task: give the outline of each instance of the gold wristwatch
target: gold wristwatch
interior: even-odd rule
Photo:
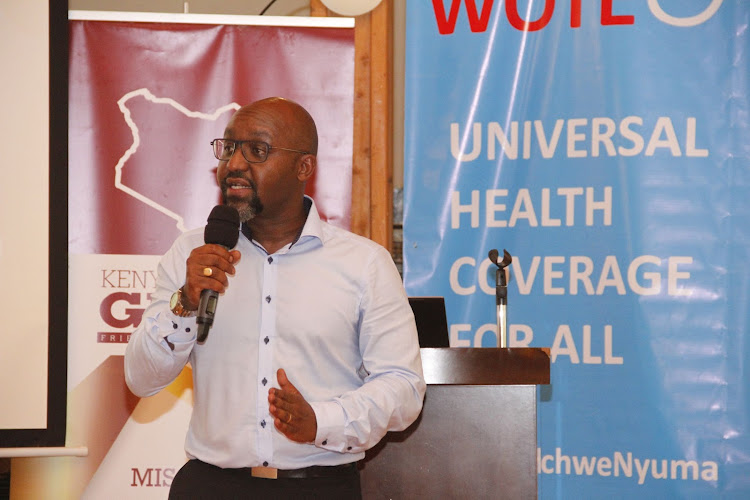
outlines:
[[[171,312],[177,316],[182,317],[187,317],[194,316],[197,311],[185,309],[183,305],[182,296],[182,287],[171,295],[170,306]]]

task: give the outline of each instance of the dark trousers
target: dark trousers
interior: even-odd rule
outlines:
[[[224,469],[196,460],[189,460],[178,472],[173,479],[168,500],[270,499],[279,500],[283,499],[316,500],[361,500],[361,493],[359,473],[355,467],[349,475],[328,477],[268,479],[253,477],[249,469]]]

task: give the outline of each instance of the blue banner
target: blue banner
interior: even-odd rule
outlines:
[[[409,295],[445,295],[452,347],[496,346],[498,325],[495,303],[495,266],[487,256],[491,248],[513,255],[508,286],[507,327],[509,346],[551,347],[552,383],[540,389],[537,462],[540,498],[750,498],[750,321],[750,115],[750,2],[743,0],[557,0],[434,0],[407,2],[404,223],[404,279]]]

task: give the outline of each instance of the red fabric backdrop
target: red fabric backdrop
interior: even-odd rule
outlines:
[[[70,195],[69,206],[70,252],[76,254],[163,254],[181,230],[202,226],[219,195],[214,179],[216,163],[209,146],[210,139],[220,136],[234,108],[264,97],[281,96],[295,100],[307,108],[317,122],[320,137],[319,168],[307,191],[315,198],[324,219],[347,229],[350,222],[354,52],[353,29],[297,27],[70,21]]]

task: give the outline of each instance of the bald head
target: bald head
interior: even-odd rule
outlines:
[[[249,114],[262,118],[270,124],[274,124],[283,137],[281,146],[304,150],[317,156],[318,140],[317,128],[312,117],[305,108],[293,101],[279,97],[271,97],[256,101],[239,109],[234,116]]]

